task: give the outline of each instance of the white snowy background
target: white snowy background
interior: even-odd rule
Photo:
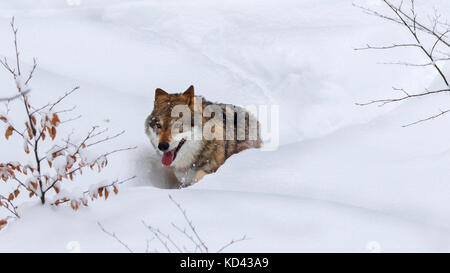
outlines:
[[[27,200],[20,205],[21,219],[10,223],[0,234],[0,252],[68,252],[73,249],[85,252],[124,252],[128,250],[101,231],[97,221],[137,252],[146,250],[146,241],[154,236],[141,224],[142,220],[170,234],[189,248],[189,243],[171,226],[172,222],[185,226],[182,216],[169,198],[169,194],[183,206],[212,252],[233,239],[246,235],[249,239],[226,249],[235,252],[365,252],[373,250],[387,252],[450,251],[450,115],[406,129],[401,126],[450,106],[449,96],[445,95],[381,107],[359,107],[354,103],[398,95],[391,86],[420,91],[439,83],[432,69],[382,65],[378,62],[407,60],[421,62],[422,56],[411,51],[353,51],[367,44],[382,45],[411,39],[403,28],[365,14],[346,0],[233,0],[221,1],[199,0],[180,1],[168,0],[131,1],[119,0],[2,0],[0,4],[0,57],[14,57],[9,21],[13,15],[17,19],[21,56],[28,70],[35,56],[39,65],[31,85],[33,101],[45,103],[75,86],[82,88],[66,102],[84,117],[66,126],[65,131],[83,135],[92,124],[109,127],[112,133],[126,130],[126,134],[110,144],[114,147],[137,146],[135,150],[111,157],[110,165],[100,176],[88,175],[81,177],[74,186],[87,189],[90,184],[138,175],[134,181],[122,186],[118,195],[106,201],[100,200],[76,212],[67,206],[51,207]],[[280,105],[280,146],[274,151],[248,150],[231,158],[215,174],[207,176],[197,184],[185,189],[168,189],[159,160],[144,133],[144,119],[152,111],[154,91],[157,87],[173,92],[183,91],[193,83],[197,92],[210,100],[242,105],[255,104]],[[0,139],[0,161],[26,160],[14,139],[8,142]],[[425,14],[437,6],[443,16],[450,20],[450,2],[446,0],[417,1],[417,9]],[[0,73],[0,98],[15,94],[14,84],[6,71]],[[387,12],[378,0],[361,0],[354,3]],[[165,250],[153,239],[149,249]]]

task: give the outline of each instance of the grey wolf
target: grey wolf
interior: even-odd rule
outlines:
[[[190,86],[184,93],[170,94],[159,88],[155,90],[154,111],[145,119],[145,132],[153,146],[161,156],[161,164],[168,168],[172,168],[179,181],[185,185],[189,185],[197,182],[207,174],[215,173],[225,162],[230,156],[250,148],[260,148],[262,143],[259,130],[259,123],[254,116],[245,109],[241,107],[228,104],[210,102],[203,97],[194,95],[194,87]]]

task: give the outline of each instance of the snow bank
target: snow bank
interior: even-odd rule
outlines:
[[[386,107],[357,107],[354,103],[393,95],[392,85],[416,90],[433,84],[433,71],[381,65],[377,62],[416,58],[411,52],[354,52],[354,48],[370,43],[381,44],[408,38],[402,29],[368,16],[352,6],[350,1],[239,1],[215,2],[202,0],[188,1],[82,1],[79,6],[68,6],[62,1],[21,1],[0,2],[0,35],[8,42],[10,16],[15,15],[20,28],[21,51],[24,60],[37,55],[39,64],[33,84],[32,99],[45,103],[47,96],[55,96],[77,85],[83,87],[71,102],[84,117],[73,123],[73,127],[88,129],[88,125],[101,124],[116,130],[126,129],[127,134],[110,145],[139,146],[136,151],[111,157],[110,166],[100,176],[88,173],[76,186],[86,188],[100,181],[139,175],[133,183],[120,189],[119,195],[106,202],[100,201],[75,213],[68,208],[43,208],[32,202],[21,205],[22,219],[13,223],[0,233],[0,251],[70,251],[74,244],[84,251],[127,251],[99,229],[97,222],[118,235],[136,251],[144,251],[151,234],[140,224],[141,219],[172,233],[170,222],[182,220],[179,213],[167,197],[169,193],[185,207],[201,233],[213,249],[245,234],[252,239],[233,246],[229,251],[369,251],[376,245],[382,251],[447,251],[450,222],[448,200],[450,185],[446,167],[449,163],[447,117],[420,126],[405,128],[400,126],[446,105],[446,97]],[[212,100],[242,105],[253,104],[277,104],[280,108],[280,149],[270,152],[246,151],[231,158],[216,174],[208,176],[195,186],[181,190],[168,190],[174,187],[173,178],[162,168],[143,132],[143,120],[151,112],[154,88],[160,87],[170,91],[181,91],[193,83],[198,93]],[[23,156],[1,142],[0,161],[22,160]],[[11,56],[11,43],[1,42],[0,49],[1,56]],[[0,88],[11,91],[11,82],[0,72]],[[432,1],[443,10],[450,10],[450,4],[445,1]],[[358,1],[365,5],[376,5],[378,1]],[[77,129],[74,138],[85,132]]]

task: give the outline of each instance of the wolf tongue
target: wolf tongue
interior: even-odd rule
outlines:
[[[176,150],[171,150],[173,151],[165,152],[163,153],[162,160],[162,164],[165,166],[170,166],[172,163],[174,159],[175,151]]]

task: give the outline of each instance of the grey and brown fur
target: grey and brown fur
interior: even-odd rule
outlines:
[[[204,175],[214,173],[231,156],[249,148],[260,148],[262,143],[260,138],[259,127],[259,123],[250,112],[241,107],[227,104],[211,102],[200,96],[194,96],[194,87],[190,86],[184,93],[174,94],[169,94],[161,89],[156,89],[155,94],[154,108],[151,114],[147,118],[145,122],[145,131],[155,149],[162,155],[163,153],[158,149],[158,145],[162,142],[170,143],[169,150],[177,149],[183,138],[185,140],[179,149],[173,162],[170,166],[181,183],[188,185],[198,182]],[[193,131],[200,132],[206,124],[214,115],[210,118],[203,115],[205,108],[211,105],[215,105],[221,108],[223,112],[222,123],[222,128],[224,136],[223,140],[217,139],[208,140],[204,138],[198,139],[192,138],[186,139]],[[175,133],[172,127],[180,117],[172,117],[172,108],[177,105],[187,105],[191,113],[191,122],[192,126],[185,131],[177,129]],[[199,125],[194,123],[194,107],[196,112],[201,114],[202,123]],[[228,130],[228,138],[225,138],[227,133],[226,123],[234,125],[232,130]],[[238,123],[238,117],[245,116],[245,124]],[[257,130],[252,140],[248,131]],[[201,102],[201,108],[197,110],[199,99]],[[232,133],[232,139],[229,138]]]

